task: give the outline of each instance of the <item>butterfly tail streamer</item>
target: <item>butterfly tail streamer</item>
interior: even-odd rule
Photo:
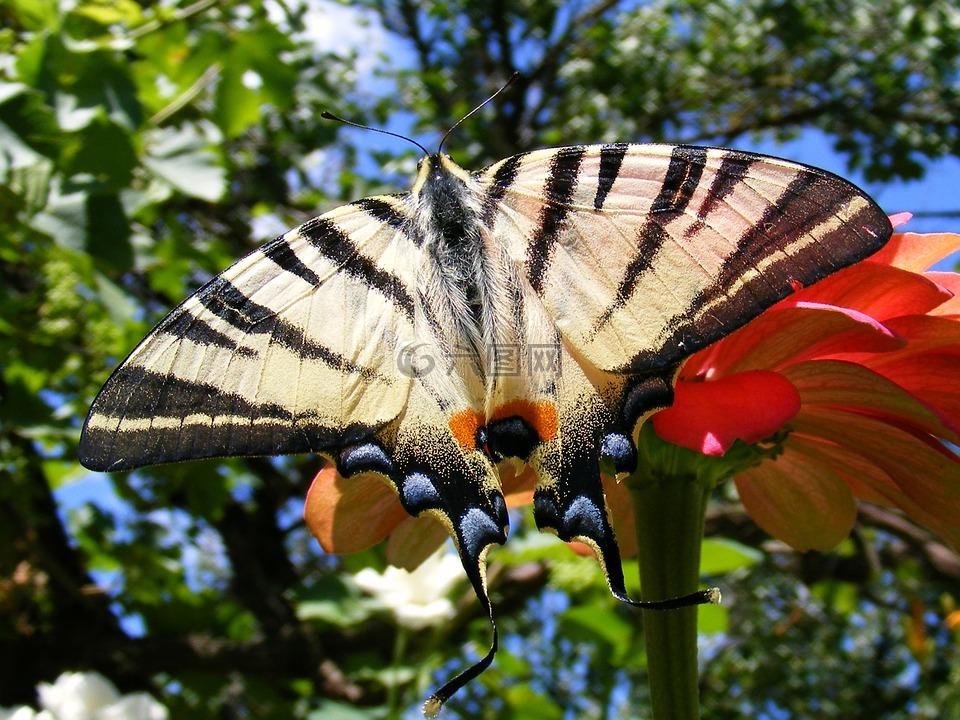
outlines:
[[[424,702],[423,711],[424,717],[433,718],[439,714],[445,702],[468,683],[484,672],[491,664],[498,650],[499,644],[499,637],[492,606],[487,589],[486,564],[486,554],[491,545],[503,543],[506,538],[502,531],[498,534],[487,531],[482,534],[468,530],[471,526],[476,527],[477,523],[468,521],[468,518],[475,518],[478,513],[484,513],[485,518],[493,520],[479,508],[475,507],[465,512],[455,532],[455,538],[462,564],[477,597],[488,616],[492,631],[492,640],[490,648],[484,657],[446,683]]]
[[[438,716],[445,702],[468,683],[480,675],[491,665],[499,646],[499,637],[491,606],[485,592],[478,591],[478,596],[488,611],[492,630],[492,641],[491,646],[486,655],[477,662],[463,671],[446,683],[429,697],[424,703],[422,709],[424,716],[428,718],[434,718]]]

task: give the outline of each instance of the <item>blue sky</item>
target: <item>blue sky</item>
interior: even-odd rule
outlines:
[[[855,182],[870,194],[890,213],[899,212],[929,213],[947,211],[960,211],[960,201],[957,190],[960,185],[960,159],[953,157],[929,163],[926,177],[921,180],[905,182],[867,183],[861,175],[848,169],[843,157],[832,149],[829,137],[818,131],[807,131],[797,140],[784,144],[767,141],[753,142],[746,139],[735,144],[735,148],[769,154],[823,168]],[[381,95],[387,81],[374,75],[380,61],[377,54],[383,54],[393,67],[414,67],[416,62],[414,51],[408,43],[399,42],[380,24],[378,15],[369,9],[339,5],[329,0],[305,0],[312,10],[307,17],[305,37],[323,51],[341,53],[357,50],[358,61],[355,70],[361,81],[358,85],[374,95]],[[914,218],[905,229],[918,232],[953,231],[960,232],[960,217]],[[355,141],[400,155],[409,152],[409,146],[402,141],[359,131]],[[399,111],[386,128],[402,133],[413,124],[410,115]],[[437,138],[417,136],[430,148]],[[455,141],[451,149],[455,155]]]
[[[823,168],[848,179],[857,184],[870,194],[890,214],[898,212],[926,213],[960,211],[960,159],[953,156],[926,163],[927,173],[922,180],[867,183],[862,175],[847,168],[844,158],[832,149],[829,137],[818,131],[805,131],[799,139],[786,144],[764,143],[750,145],[745,143],[738,144],[738,149],[751,150],[771,154]],[[913,219],[904,229],[919,232],[960,232],[960,217],[925,217]]]

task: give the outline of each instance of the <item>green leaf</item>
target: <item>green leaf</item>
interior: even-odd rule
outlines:
[[[138,161],[131,139],[128,133],[102,113],[97,113],[95,117],[75,134],[73,143],[63,158],[63,170],[67,175],[88,174],[110,189],[120,189],[129,185]]]
[[[222,196],[226,188],[225,174],[216,154],[211,150],[206,140],[191,126],[176,128],[167,128],[156,131],[150,139],[150,152],[142,160],[144,165],[159,178],[186,195],[214,202]]]
[[[133,267],[133,253],[130,241],[130,231],[129,222],[118,196],[114,194],[98,194],[88,194],[86,206],[87,228],[86,250],[93,256],[118,269],[125,270]]]
[[[137,307],[122,290],[102,273],[97,272],[94,274],[97,292],[102,306],[114,322],[121,325],[133,320],[136,315]]]
[[[621,657],[629,648],[636,630],[613,609],[607,605],[596,603],[595,604],[575,606],[564,613],[561,619],[567,635],[579,636],[592,641],[602,640],[610,646],[614,657]]]
[[[57,157],[67,138],[60,128],[53,110],[45,104],[42,94],[19,83],[0,83],[0,147],[4,148],[0,156],[0,173],[6,167],[15,167],[35,164],[37,155],[53,158]]]
[[[11,168],[9,175],[6,179],[7,189],[19,196],[24,214],[30,215],[39,211],[47,204],[50,184],[54,171],[54,163],[44,158],[32,166]],[[0,171],[0,181],[4,173]]]
[[[142,14],[140,7],[131,0],[89,0],[76,6],[73,10],[73,14],[87,18],[105,26],[121,23],[130,26],[140,21]]]
[[[516,717],[521,717],[525,720],[560,720],[563,716],[563,712],[559,705],[553,702],[542,694],[535,691],[527,684],[509,686],[504,693],[504,697],[514,711]]]
[[[697,629],[699,633],[710,634],[715,633],[726,632],[729,626],[729,611],[724,605],[702,605],[697,607]]]
[[[51,408],[39,398],[37,383],[43,381],[43,374],[19,362],[14,362],[4,371],[2,387],[4,393],[0,397],[0,421],[15,426],[31,426],[50,422],[52,418]]]
[[[36,214],[28,221],[32,228],[49,236],[61,247],[77,252],[84,252],[87,237],[86,226],[86,207],[87,193],[80,191],[63,194],[56,188],[43,211]]]
[[[116,268],[125,269],[132,266],[133,256],[130,240],[129,223],[118,196],[111,193],[101,193],[99,185],[91,184],[65,193],[57,191],[52,193],[44,210],[33,216],[30,221],[31,227],[50,236],[58,246],[77,252],[87,253]]]
[[[245,69],[228,63],[223,69],[216,91],[216,111],[213,119],[228,138],[235,138],[259,120],[262,100],[259,93],[244,84]]]
[[[9,6],[14,16],[26,29],[35,31],[50,30],[56,28],[59,24],[59,14],[58,9],[59,3],[54,0],[10,0]]]
[[[741,568],[749,567],[761,561],[763,557],[763,553],[754,549],[733,541],[725,539],[707,539],[702,543],[700,569],[701,575],[719,575],[728,573]]]
[[[265,104],[270,103],[281,110],[293,106],[297,76],[295,70],[282,62],[277,62],[277,57],[292,47],[289,38],[275,28],[258,28],[256,33],[244,33],[237,36],[222,64],[220,80],[217,86],[214,119],[227,137],[237,137],[260,119]],[[257,74],[260,83],[254,87],[247,82],[249,71]]]

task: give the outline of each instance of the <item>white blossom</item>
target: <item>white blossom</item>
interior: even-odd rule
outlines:
[[[168,710],[148,694],[143,692],[125,695],[117,701],[96,711],[91,720],[168,720]]]
[[[37,687],[37,692],[43,711],[39,712],[28,706],[12,708],[0,708],[0,720],[168,720],[169,714],[167,709],[148,694],[140,692],[122,696],[111,682],[97,672],[71,672],[60,675],[54,683],[40,683]]]
[[[430,557],[412,572],[391,566],[386,568],[382,574],[370,569],[365,569],[354,575],[354,580],[359,587],[375,597],[381,604],[392,612],[398,624],[413,630],[419,630],[442,622],[454,615],[454,606],[446,596],[462,575],[461,562],[455,554],[441,550]]]
[[[52,713],[59,720],[90,720],[94,712],[119,700],[120,694],[111,682],[98,673],[92,672],[73,672],[60,675],[54,683],[40,683],[37,688],[41,706]]]
[[[38,713],[32,708],[28,706],[20,706],[12,708],[0,708],[0,720],[56,720],[52,714],[47,711]]]

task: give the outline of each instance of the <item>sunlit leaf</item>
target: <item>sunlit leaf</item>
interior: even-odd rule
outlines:
[[[720,575],[739,569],[749,567],[762,560],[763,554],[755,549],[746,546],[731,540],[720,538],[708,538],[703,542],[701,552],[701,574],[708,575]]]
[[[196,131],[188,127],[176,129],[163,129],[155,132],[151,140],[149,155],[142,157],[142,163],[158,177],[186,195],[213,202],[220,198],[225,191],[225,174],[223,168],[219,165],[217,156],[210,148],[206,140]]]

